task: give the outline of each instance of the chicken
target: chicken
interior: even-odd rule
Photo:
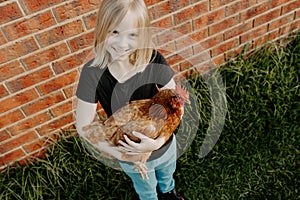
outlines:
[[[139,132],[153,139],[163,136],[166,143],[179,125],[183,112],[183,107],[185,103],[189,103],[189,96],[187,90],[177,84],[175,89],[170,89],[160,90],[152,99],[148,99],[131,101],[130,103],[119,109],[105,121],[96,121],[84,127],[83,128],[83,136],[87,141],[95,146],[100,141],[107,140],[111,145],[116,146],[120,145],[118,141],[121,140],[125,142],[124,134],[133,141],[139,143],[141,140],[132,134],[133,131]],[[136,167],[142,178],[147,177],[147,169],[145,164],[152,152],[147,152],[134,155],[122,154],[122,161],[132,162]]]

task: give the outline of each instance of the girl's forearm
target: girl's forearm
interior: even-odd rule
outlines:
[[[90,124],[94,119],[96,112],[97,104],[95,103],[96,104],[86,102],[80,99],[78,99],[78,101],[76,111],[76,128],[79,135],[82,135],[83,131],[82,130],[83,127]]]

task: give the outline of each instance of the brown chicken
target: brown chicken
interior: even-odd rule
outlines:
[[[101,141],[107,140],[114,146],[120,145],[118,141],[121,140],[125,142],[124,134],[126,135],[133,141],[139,143],[141,140],[132,134],[133,131],[139,132],[153,139],[163,136],[165,137],[165,142],[169,140],[173,133],[180,123],[183,112],[183,107],[185,103],[189,103],[189,96],[187,91],[178,84],[175,89],[170,89],[160,90],[152,99],[148,99],[132,101],[130,103],[119,109],[105,121],[96,121],[88,125],[83,128],[83,137],[89,142],[94,145]],[[146,153],[142,153],[135,155],[129,155],[124,153],[121,160],[123,161],[132,162],[136,167],[142,178],[147,177],[147,169],[145,164],[152,152],[148,152]]]

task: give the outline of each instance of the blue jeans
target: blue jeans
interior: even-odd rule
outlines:
[[[176,139],[174,134],[173,136],[173,140],[170,146],[166,152],[160,157],[154,160],[147,162],[146,165],[148,169],[148,173],[149,179],[145,179],[143,180],[133,165],[125,163],[119,163],[124,171],[131,179],[134,187],[141,200],[157,200],[157,186],[162,193],[166,193],[172,190],[175,186],[175,182],[173,176],[174,171],[175,173],[176,165]]]

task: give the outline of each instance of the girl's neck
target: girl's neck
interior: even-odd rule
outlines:
[[[118,82],[122,83],[124,82],[136,74],[137,72],[134,66],[128,61],[122,61],[117,62],[109,63],[108,68],[110,72]]]

